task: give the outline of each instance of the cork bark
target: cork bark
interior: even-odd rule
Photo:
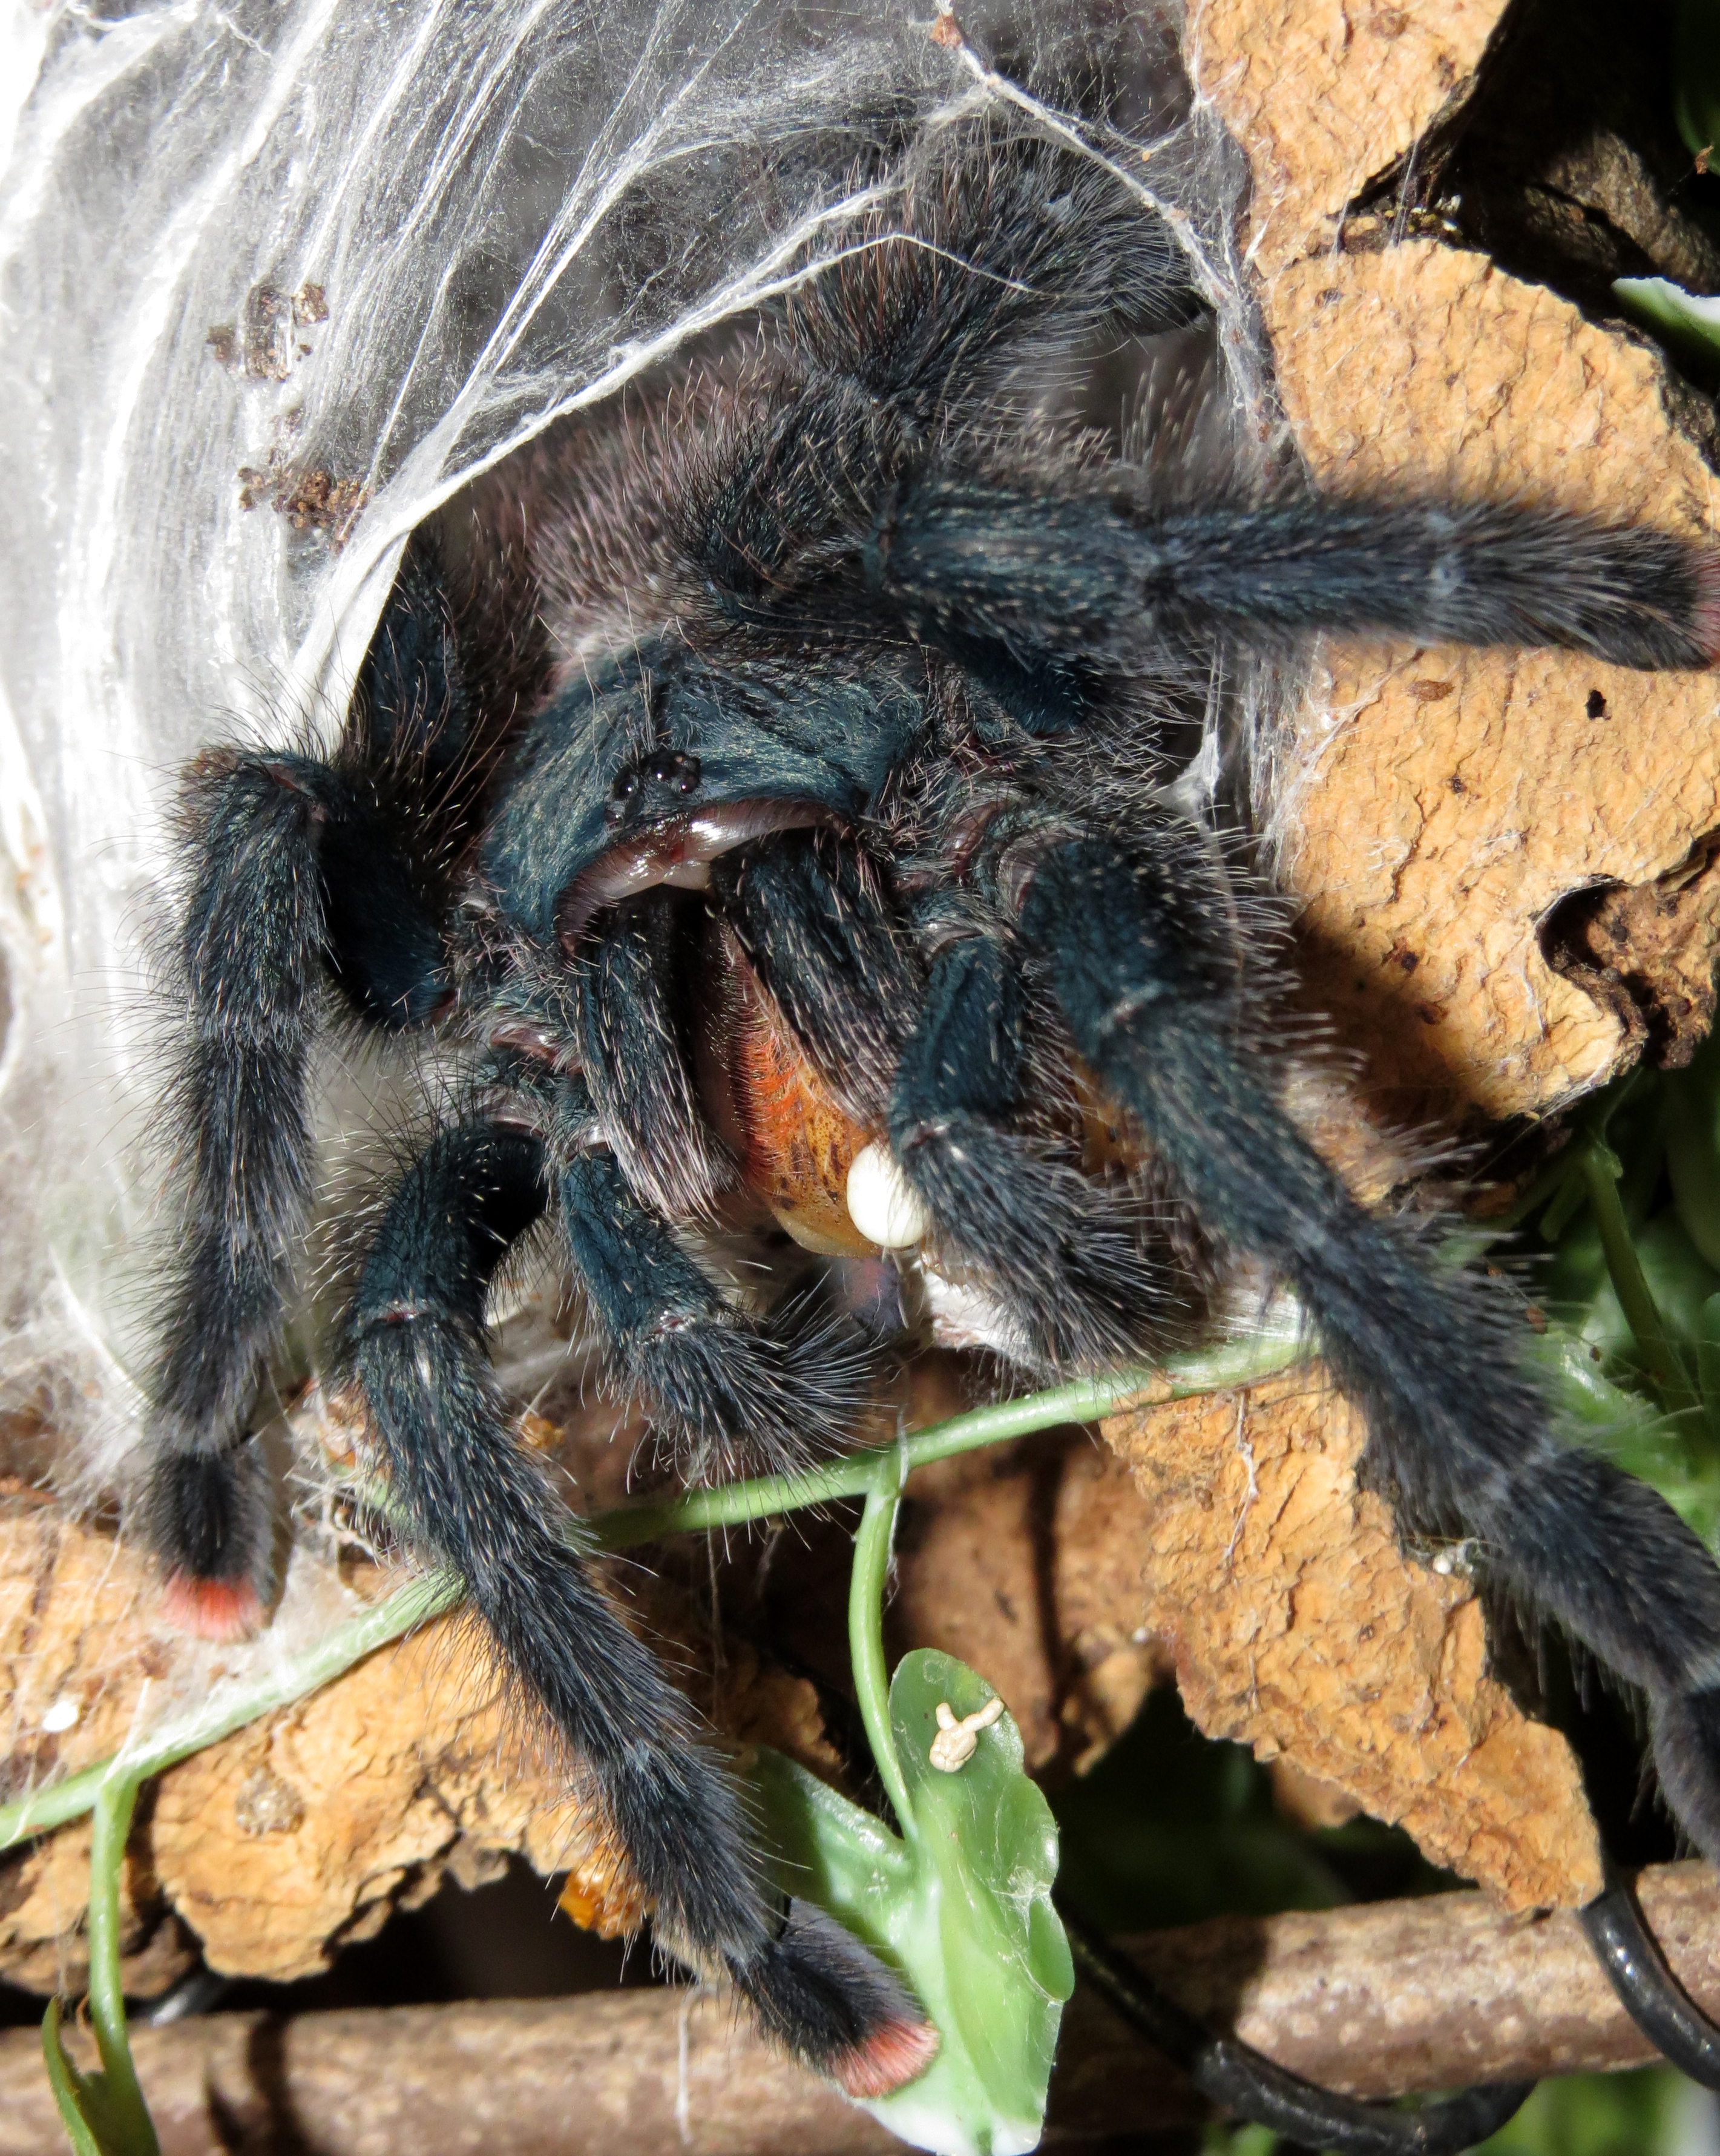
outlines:
[[[1391,649],[1331,643],[1319,656],[1309,694],[1292,718],[1284,881],[1297,902],[1310,993],[1350,1032],[1373,1039],[1369,1073],[1401,1115],[1505,1115],[1553,1110],[1640,1052],[1647,1032],[1632,1009],[1680,1013],[1664,1029],[1689,1051],[1712,1018],[1716,877],[1707,840],[1720,826],[1720,696],[1712,675],[1645,675],[1558,654]],[[1668,415],[1663,362],[1638,342],[1590,325],[1556,295],[1517,284],[1476,254],[1415,240],[1380,252],[1290,264],[1269,289],[1281,390],[1300,445],[1322,480],[1335,488],[1536,499],[1692,533],[1712,531],[1714,476]],[[1640,986],[1623,1005],[1555,968],[1542,933],[1559,902],[1595,886],[1651,891],[1679,880],[1701,924],[1697,951],[1680,966],[1644,942]]]
[[[1250,256],[1267,283],[1286,262],[1327,250],[1345,206],[1400,159],[1436,121],[1453,112],[1472,90],[1476,69],[1506,9],[1502,0],[1195,0],[1189,10],[1185,49],[1194,79],[1248,154],[1254,181],[1246,229]]]
[[[608,1937],[636,1930],[646,1906],[604,1823],[501,1688],[493,1656],[465,1619],[442,1618],[371,1656],[325,1689],[191,1757],[159,1779],[145,1798],[128,1859],[130,1988],[146,1994],[172,1979],[188,1926],[216,1971],[284,1980],[321,1969],[341,1944],[372,1935],[395,1906],[412,1906],[435,1889],[445,1868],[468,1886],[495,1875],[506,1852],[520,1852],[545,1874],[565,1874],[569,1913]],[[13,1753],[14,1779],[69,1773],[107,1756],[145,1712],[151,1686],[189,1697],[222,1673],[219,1655],[174,1639],[161,1627],[151,1571],[137,1550],[40,1510],[0,1522],[0,1664],[16,1728],[39,1733]],[[0,1975],[44,1990],[77,1981],[83,1965],[78,1924],[87,1890],[89,1828],[84,1822],[0,1858]],[[838,1774],[809,1683],[773,1668],[737,1641],[702,1691],[715,1723],[735,1744],[767,1741],[829,1778]],[[673,1659],[711,1666],[711,1645],[691,1606],[671,1587],[628,1572],[624,1607]],[[361,1580],[367,1599],[384,1584],[381,1574]]]
[[[1599,1883],[1594,1833],[1563,1740],[1527,1719],[1486,1674],[1480,1612],[1467,1584],[1404,1557],[1383,1506],[1354,1485],[1361,1429],[1311,1375],[1271,1388],[1114,1418],[1109,1452],[1076,1430],[922,1470],[909,1483],[890,1620],[893,1649],[937,1645],[984,1671],[1016,1712],[1031,1765],[1081,1768],[1102,1753],[1170,1661],[1200,1726],[1250,1742],[1307,1782],[1287,1803],[1357,1805],[1408,1826],[1427,1851],[1518,1909],[1585,1899]],[[239,1732],[167,1772],[145,1796],[127,1866],[129,1988],[144,1996],[187,1965],[193,1933],[216,1970],[280,1979],[310,1974],[452,1876],[476,1885],[511,1851],[564,1881],[562,1905],[575,1920],[610,1935],[634,1929],[646,1909],[620,1852],[503,1693],[483,1643],[457,1617],[429,1624],[297,1705]],[[0,1676],[21,1740],[13,1758],[41,1780],[107,1757],[147,1707],[152,1686],[195,1692],[234,1651],[189,1647],[160,1628],[150,1573],[136,1551],[34,1505],[0,1521]],[[668,1653],[729,1743],[771,1743],[832,1780],[842,1775],[810,1682],[774,1663],[734,1626],[716,1639],[682,1569],[628,1569],[611,1576],[629,1613]],[[44,1990],[80,1982],[89,1829],[77,1824],[0,1859],[0,1975]],[[794,1659],[840,1680],[843,1532],[838,1524],[806,1553],[810,1575],[836,1586],[834,1610],[790,1581],[809,1636]],[[348,1564],[346,1595],[379,1592],[385,1575]],[[923,1385],[922,1410],[952,1404]]]
[[[1367,1435],[1360,1416],[1328,1389],[1315,1368],[1240,1394],[1213,1396],[1112,1418],[1105,1435],[1130,1466],[1151,1516],[1145,1539],[1145,1625],[1171,1654],[1185,1707],[1208,1736],[1237,1739],[1359,1810],[1405,1827],[1431,1859],[1478,1882],[1512,1910],[1579,1904],[1601,1890],[1600,1850],[1575,1759],[1563,1737],[1523,1715],[1489,1670],[1482,1608],[1465,1574],[1405,1554],[1383,1500],[1358,1486],[1356,1469]]]
[[[1390,648],[1330,639],[1318,654],[1281,747],[1281,880],[1299,911],[1298,948],[1309,998],[1363,1058],[1368,1111],[1385,1122],[1459,1124],[1558,1108],[1650,1048],[1677,1062],[1712,1022],[1717,880],[1709,836],[1720,829],[1720,693],[1713,674],[1643,675],[1558,654]],[[1461,111],[1505,11],[1502,0],[1421,0],[1407,8],[1328,0],[1209,0],[1192,8],[1187,48],[1198,83],[1248,153],[1254,177],[1246,234],[1284,416],[1296,449],[1317,485],[1337,491],[1532,501],[1702,536],[1715,532],[1715,475],[1680,424],[1690,401],[1652,344],[1446,240],[1402,235],[1389,209],[1357,211],[1372,184],[1403,169],[1430,129]],[[1591,963],[1557,947],[1560,904],[1595,889],[1643,893],[1639,916],[1679,898],[1687,932],[1669,953],[1650,927]]]
[[[182,1762],[146,1791],[127,1861],[127,1988],[152,1996],[190,1963],[193,1933],[217,1971],[284,1980],[322,1969],[342,1944],[373,1935],[393,1907],[416,1906],[449,1872],[468,1886],[495,1876],[509,1851],[563,1879],[562,1905],[574,1920],[608,1937],[635,1930],[647,1906],[604,1825],[503,1689],[485,1641],[464,1619],[440,1619],[374,1654],[323,1690]],[[895,1646],[943,1646],[986,1670],[1017,1709],[1034,1763],[1096,1757],[1128,1721],[1162,1662],[1142,1628],[1140,1558],[1148,1516],[1126,1470],[1083,1431],[1064,1430],[1001,1455],[927,1471],[911,1483],[892,1623]],[[0,1690],[11,1715],[10,1794],[105,1758],[162,1699],[194,1697],[242,1661],[266,1661],[269,1638],[246,1650],[204,1648],[175,1637],[160,1622],[156,1583],[141,1552],[45,1504],[14,1497],[0,1517]],[[670,1661],[728,1748],[768,1743],[839,1783],[843,1764],[825,1736],[815,1687],[752,1641],[744,1622],[711,1624],[703,1545],[689,1562],[614,1565],[606,1577],[628,1615]],[[44,1991],[81,1983],[90,1830],[85,1822],[0,1856],[0,1977]],[[845,1532],[833,1522],[815,1545],[814,1574],[836,1591],[829,1610],[806,1588],[793,1594],[809,1636],[796,1660],[843,1685]],[[333,1622],[398,1579],[349,1555],[340,1570],[307,1568]],[[933,1361],[917,1386],[922,1413],[951,1409],[949,1364]],[[762,1548],[738,1537],[726,1592],[738,1596]],[[1049,1490],[1057,1522],[1048,1537],[1036,1525],[1038,1502]]]

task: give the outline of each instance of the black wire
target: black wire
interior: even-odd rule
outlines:
[[[1362,2102],[1321,2087],[1291,2072],[1235,2037],[1218,2035],[1166,1995],[1101,1937],[1060,1907],[1076,1966],[1124,2019],[1182,2071],[1206,2098],[1243,2119],[1267,2127],[1306,2147],[1339,2156],[1456,2156],[1491,2136],[1518,2110],[1535,2086],[1534,2081],[1481,2086],[1411,2113]]]
[[[1577,1913],[1589,1942],[1631,2019],[1674,2066],[1709,2090],[1720,2090],[1720,2029],[1691,1999],[1671,1969],[1648,1928],[1629,1881],[1617,1882]]]

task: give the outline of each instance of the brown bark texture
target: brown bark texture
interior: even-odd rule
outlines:
[[[1171,1652],[1185,1707],[1207,1735],[1239,1739],[1374,1816],[1404,1825],[1433,1860],[1481,1883],[1513,1910],[1580,1903],[1602,1887],[1600,1851],[1574,1758],[1562,1737],[1524,1716],[1488,1671],[1483,1612],[1466,1578],[1405,1557],[1384,1501],[1357,1486],[1356,1470],[1366,1435],[1361,1416],[1306,1369],[1247,1394],[1209,1397],[1110,1420],[1105,1434],[1131,1465],[1150,1514],[1144,1540],[1147,1630]]]
[[[260,2014],[219,2015],[135,2032],[136,2059],[167,2156],[455,2156],[504,2145],[518,2156],[602,2156],[624,2148],[629,2156],[873,2156],[900,2145],[881,2127],[772,2050],[710,1996],[652,1989],[557,2000],[330,2013],[285,2020]],[[1172,1997],[1311,2079],[1369,2098],[1473,2082],[1643,2063],[1651,2056],[1568,1915],[1516,1922],[1479,1895],[1465,1893],[1303,1916],[1220,1920],[1125,1943],[1138,1962]],[[1066,2015],[1044,2146],[1075,2148],[1200,2117],[1200,2101],[1095,1999],[1079,1990]],[[1720,1892],[1707,1867],[1685,1864],[1645,1875],[1641,1898],[1679,1976],[1710,2012],[1720,2008]],[[0,2035],[0,2156],[49,2156],[63,2146],[33,2030]]]

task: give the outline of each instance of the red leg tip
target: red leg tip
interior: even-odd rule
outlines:
[[[250,1638],[264,1627],[264,1613],[259,1595],[249,1582],[198,1579],[177,1572],[164,1583],[162,1607],[167,1621],[177,1630],[198,1638],[223,1644],[237,1644]]]
[[[849,2097],[859,2102],[880,2098],[916,2078],[929,2066],[939,2049],[938,2032],[932,2024],[893,2021],[882,2025],[862,2046],[845,2055],[834,2066],[834,2076]]]

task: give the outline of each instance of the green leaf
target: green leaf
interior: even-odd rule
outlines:
[[[49,2002],[42,2026],[42,2043],[47,2075],[58,2112],[75,2156],[115,2156],[122,2149],[106,2101],[100,2075],[85,2076],[76,2068],[65,2051],[60,2032],[59,2001],[55,1998]]]
[[[924,1650],[904,1658],[890,1687],[891,1722],[916,1825],[906,1840],[778,1754],[760,1750],[750,1771],[765,1803],[767,1839],[777,1853],[781,1885],[823,1906],[903,1976],[940,2031],[939,2056],[911,2084],[865,2107],[903,2140],[945,2156],[1014,2156],[1038,2147],[1062,2005],[1074,1988],[1073,1961],[1050,1897],[1057,1864],[1057,1830],[1046,1800],[1024,1773],[1020,1735],[1007,1714],[978,1734],[974,1755],[952,1774],[929,1763],[940,1702],[960,1719],[985,1707],[993,1692],[973,1671],[947,1655]]]

